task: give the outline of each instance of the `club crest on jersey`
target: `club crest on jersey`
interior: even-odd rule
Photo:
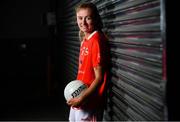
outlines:
[[[89,51],[88,53],[88,48],[87,47],[83,47],[81,53],[81,55],[88,55]]]

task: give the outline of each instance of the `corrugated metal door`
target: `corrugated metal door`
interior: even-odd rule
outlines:
[[[111,72],[112,75],[110,83],[110,87],[108,91],[109,95],[107,109],[104,115],[104,120],[166,120],[165,111],[165,90],[166,80],[162,78],[164,73],[163,70],[163,60],[164,38],[162,32],[164,29],[163,22],[164,15],[162,15],[163,10],[161,6],[165,1],[155,0],[91,0],[91,2],[95,3],[98,7],[100,13],[104,24],[104,32],[108,35],[111,51],[111,65],[112,63]],[[65,72],[68,77],[68,82],[76,78],[77,69],[78,63],[79,43],[78,38],[78,28],[76,22],[75,12],[74,7],[80,2],[84,2],[86,1],[73,0],[75,1],[67,0],[64,4],[64,15],[62,18],[61,23],[64,23],[63,27],[64,31],[64,50]]]

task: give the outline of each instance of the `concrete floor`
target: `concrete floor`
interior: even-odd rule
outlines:
[[[46,98],[31,98],[21,99],[17,98],[12,100],[12,99],[7,102],[8,101],[1,103],[0,117],[0,121],[68,121],[69,107],[65,102],[64,98],[63,100],[53,97],[48,97]]]

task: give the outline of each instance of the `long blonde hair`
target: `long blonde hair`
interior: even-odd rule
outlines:
[[[101,31],[102,27],[103,29],[103,24],[97,8],[96,5],[90,2],[91,3],[83,3],[79,4],[76,8],[75,7],[76,13],[81,9],[85,9],[89,8],[92,12],[93,14],[93,18],[95,30]],[[80,29],[79,33],[79,37],[80,41],[82,41],[85,35],[84,34]]]
[[[79,40],[82,41],[83,41],[85,35],[84,32],[83,33],[80,29],[79,34]]]

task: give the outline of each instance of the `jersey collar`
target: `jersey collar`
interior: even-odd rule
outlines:
[[[95,31],[89,35],[87,39],[88,40],[98,31]]]

